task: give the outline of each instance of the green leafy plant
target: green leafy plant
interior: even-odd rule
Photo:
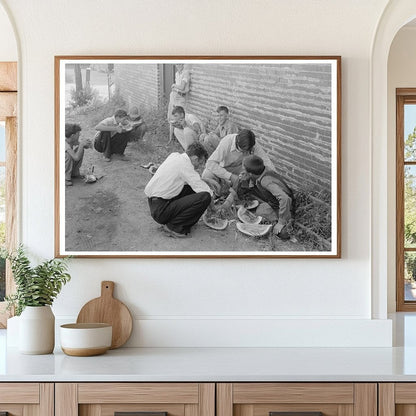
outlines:
[[[47,260],[36,266],[31,266],[30,262],[22,245],[14,251],[5,253],[5,256],[10,262],[14,280],[16,284],[16,292],[5,297],[7,305],[7,310],[14,310],[15,315],[20,315],[26,306],[40,306],[51,305],[65,284],[69,281],[71,277],[68,271],[68,266],[67,262],[68,258]]]
[[[75,89],[71,89],[70,94],[71,95],[71,99],[70,103],[73,108],[81,107],[85,106],[89,104],[98,96],[98,92],[94,89],[91,89],[90,87],[86,87],[78,91]]]

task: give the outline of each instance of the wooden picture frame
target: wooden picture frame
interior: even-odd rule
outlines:
[[[55,256],[60,257],[70,255],[78,257],[215,258],[339,258],[341,254],[341,57],[336,56],[55,56]],[[237,138],[230,138],[218,118],[221,106],[227,108],[231,125],[237,126],[234,135],[249,130],[254,133],[255,145],[250,151],[261,148],[266,169],[272,168],[291,190],[292,211],[276,192],[272,199],[280,202],[272,208],[256,195],[259,205],[248,216],[238,214],[238,208],[246,203],[240,192],[231,205],[217,214],[228,224],[224,230],[212,229],[202,218],[190,230],[189,238],[177,238],[170,228],[159,224],[152,218],[144,189],[159,167],[171,153],[183,153],[189,144],[180,138],[187,128],[208,150],[211,143],[205,138],[214,133],[222,143],[225,135],[238,152]],[[137,136],[129,136],[118,155],[96,145],[98,137],[102,137],[102,122],[117,124],[114,115],[118,109],[130,114],[140,112],[143,129]],[[68,144],[67,134],[74,124],[80,125],[79,139],[85,149],[81,161],[80,177],[71,177],[78,147],[77,143]],[[249,236],[240,231],[250,227],[236,225],[242,221],[254,221],[256,217],[262,217],[262,223],[271,226],[264,236]],[[184,107],[186,115],[185,128],[168,121],[169,102]],[[221,192],[210,184],[219,207],[230,193],[225,178]],[[112,144],[116,129],[105,135]],[[279,231],[277,224],[286,225],[283,232]],[[251,177],[249,192],[256,181]]]

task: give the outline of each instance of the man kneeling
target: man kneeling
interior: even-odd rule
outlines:
[[[202,180],[197,170],[202,170],[208,156],[204,147],[200,143],[196,142],[189,145],[185,153],[173,153],[160,165],[155,174],[146,186],[144,191],[147,197],[152,218],[158,223],[164,225],[164,229],[173,237],[186,237],[190,232],[192,226],[196,224],[211,202],[212,192],[208,185]]]

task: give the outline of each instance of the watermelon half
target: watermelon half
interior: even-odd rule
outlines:
[[[249,224],[237,222],[236,225],[238,230],[244,234],[254,237],[261,237],[266,235],[269,233],[273,226],[272,224]]]
[[[228,225],[228,220],[223,219],[216,217],[211,216],[207,216],[205,213],[202,217],[202,219],[205,225],[216,230],[224,230]]]
[[[262,221],[262,217],[261,216],[257,216],[242,206],[237,210],[237,215],[239,219],[242,223],[249,224],[258,224]]]

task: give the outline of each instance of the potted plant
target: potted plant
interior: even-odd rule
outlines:
[[[67,258],[46,260],[36,266],[32,266],[22,245],[14,251],[6,253],[6,257],[10,262],[11,268],[16,286],[16,292],[5,297],[8,307],[15,315],[19,316],[19,351],[28,354],[45,354],[50,353],[54,350],[55,328],[55,319],[51,307],[53,302],[63,287],[70,279],[68,271]]]

